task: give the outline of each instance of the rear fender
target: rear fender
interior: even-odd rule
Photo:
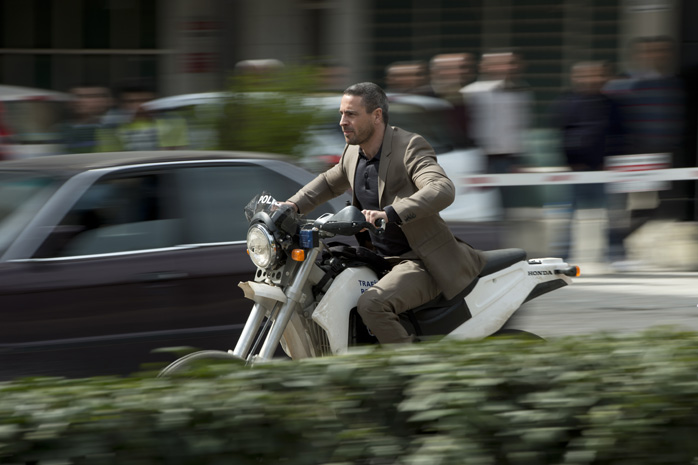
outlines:
[[[561,281],[562,286],[572,284],[572,279],[560,271],[569,269],[569,265],[559,258],[543,258],[517,262],[511,266],[492,274],[482,277],[473,291],[465,298],[474,317],[483,311],[494,307],[514,305],[516,309],[527,300],[529,295],[539,284],[554,281]]]
[[[463,338],[484,338],[501,329],[505,324],[524,302],[543,294],[572,283],[571,277],[563,274],[563,270],[567,270],[571,267],[560,258],[544,258],[518,262],[513,265],[497,272],[480,278],[475,288],[465,299],[472,315],[470,319],[454,330],[451,335]]]

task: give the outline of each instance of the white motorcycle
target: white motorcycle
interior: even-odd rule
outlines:
[[[378,342],[363,323],[356,310],[356,303],[362,292],[377,282],[389,269],[384,259],[366,248],[325,241],[336,236],[352,236],[365,229],[380,233],[382,229],[368,222],[357,207],[348,206],[335,214],[325,214],[314,220],[307,220],[286,205],[277,202],[266,193],[253,198],[245,210],[249,223],[247,242],[249,256],[258,268],[254,280],[238,284],[254,305],[235,348],[228,351],[198,351],[176,360],[161,372],[160,376],[188,370],[190,366],[203,360],[228,359],[242,360],[249,364],[272,359],[280,346],[291,359],[342,354],[354,346]],[[520,248],[484,251],[486,264],[480,275],[451,300],[442,297],[399,315],[408,332],[422,339],[438,336],[477,339],[499,334],[506,323],[522,304],[536,297],[572,283],[571,277],[579,276],[579,267],[569,265],[558,258],[526,259],[526,252]]]

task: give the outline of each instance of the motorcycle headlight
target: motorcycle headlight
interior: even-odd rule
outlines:
[[[256,266],[266,269],[275,265],[277,260],[277,245],[274,239],[266,229],[260,225],[254,225],[248,230],[247,239],[247,247],[250,258]]]

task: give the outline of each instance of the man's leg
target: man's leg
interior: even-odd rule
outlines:
[[[421,260],[404,260],[394,266],[390,272],[362,294],[358,301],[357,308],[359,314],[366,325],[378,339],[381,344],[392,343],[404,343],[413,341],[415,335],[410,335],[400,323],[398,314],[432,300],[438,296],[440,292],[431,276],[425,269]]]

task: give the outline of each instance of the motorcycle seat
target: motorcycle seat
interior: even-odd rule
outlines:
[[[483,277],[501,270],[518,262],[526,259],[527,255],[525,250],[517,248],[511,248],[507,249],[501,249],[486,251],[482,251],[486,259],[486,263],[478,277]],[[477,283],[478,279],[476,278],[456,296],[449,300],[445,299],[442,294],[433,300],[413,309],[412,312],[420,312],[424,313],[423,310],[433,310],[451,306],[461,301],[470,293]]]
[[[512,248],[487,251],[483,251],[486,263],[480,274],[452,299],[446,300],[442,293],[435,299],[420,306],[401,314],[401,320],[407,320],[411,326],[407,331],[415,331],[417,336],[445,334],[471,317],[471,313],[464,299],[474,288],[481,277],[497,272],[525,259],[527,255],[523,249]]]
[[[486,251],[482,251],[487,262],[478,276],[486,276],[506,268],[514,264],[527,258],[527,254],[525,250],[517,248],[509,248],[507,249],[501,249]]]

